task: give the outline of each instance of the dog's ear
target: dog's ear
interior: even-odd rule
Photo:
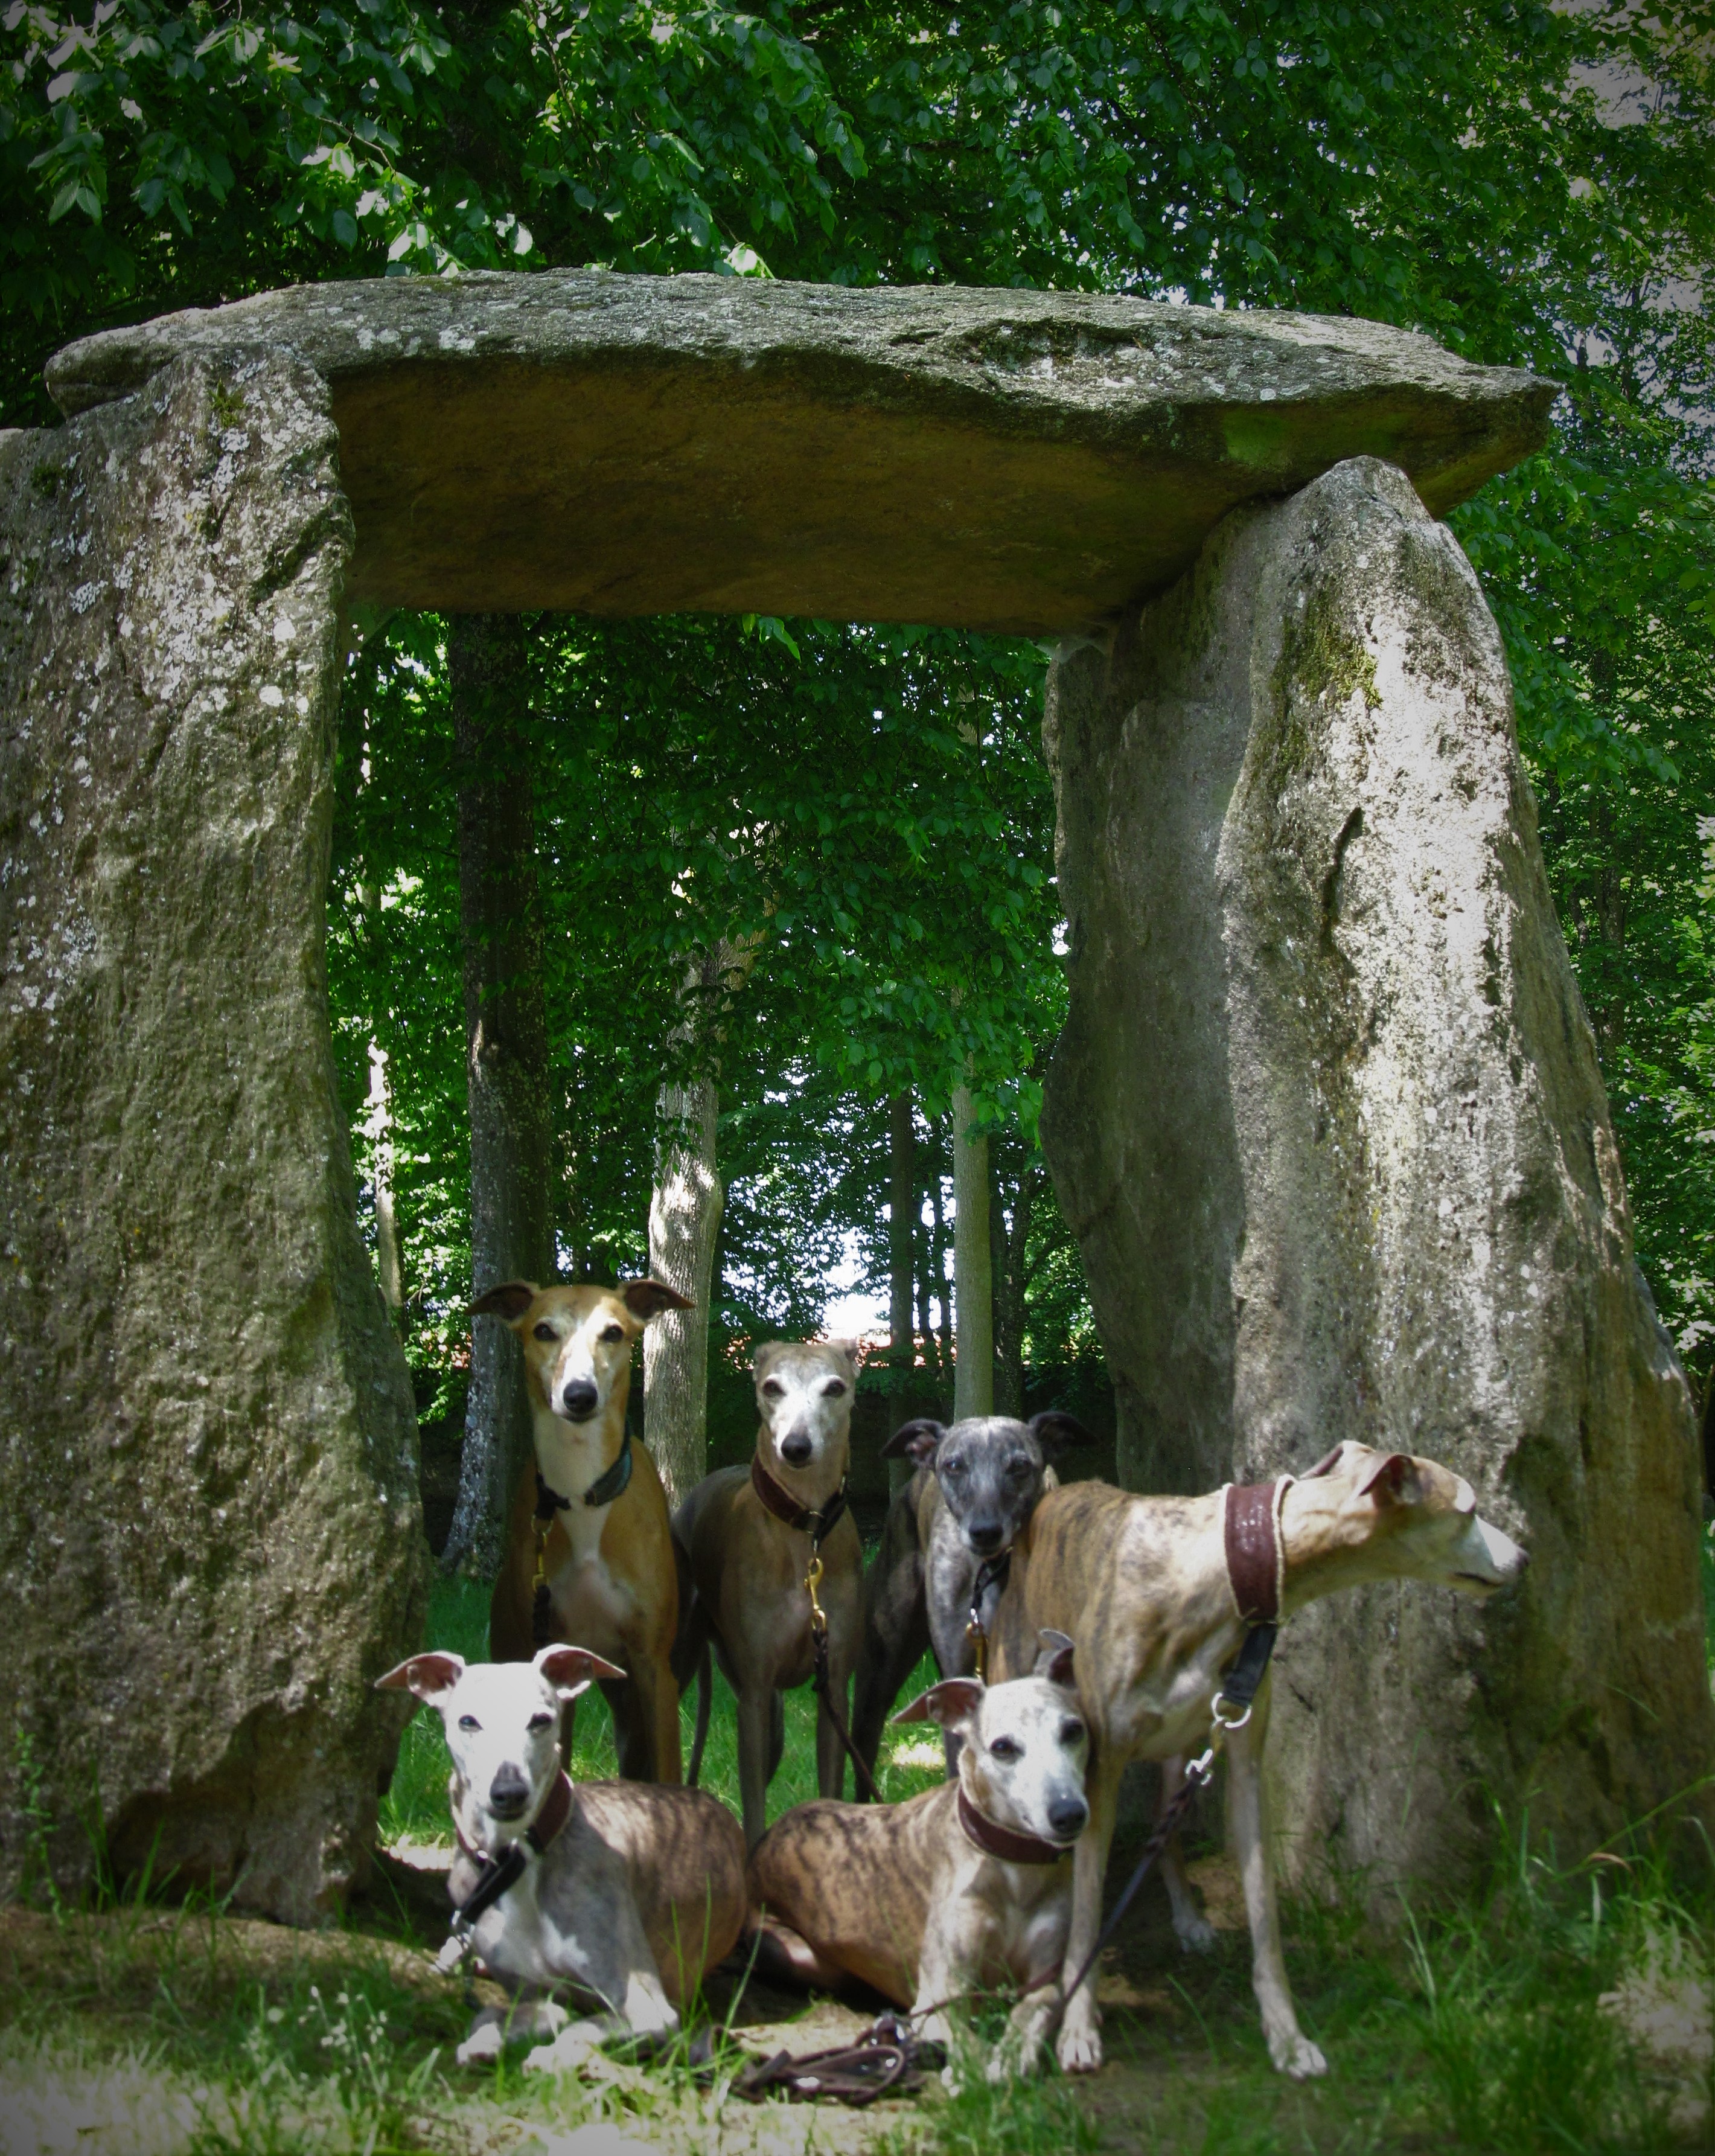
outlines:
[[[909,1458],[918,1466],[930,1465],[946,1432],[943,1425],[934,1420],[924,1418],[906,1422],[887,1439],[881,1449],[883,1458]]]
[[[535,1656],[533,1667],[553,1686],[562,1702],[576,1698],[595,1680],[621,1680],[626,1672],[593,1653],[577,1646],[556,1644],[542,1649]]]
[[[1298,1479],[1304,1481],[1321,1478],[1330,1475],[1339,1464],[1344,1448],[1344,1440],[1325,1455]]]
[[[506,1282],[486,1291],[470,1306],[470,1316],[495,1315],[511,1326],[516,1326],[529,1309],[541,1291],[533,1283],[521,1280]]]
[[[968,1677],[955,1677],[942,1681],[929,1688],[891,1717],[896,1723],[930,1721],[945,1728],[956,1728],[973,1717],[980,1706],[986,1688],[979,1680]]]
[[[846,1338],[834,1338],[825,1343],[832,1349],[842,1355],[850,1365],[855,1378],[860,1368],[863,1353],[863,1344],[860,1341]]]
[[[1028,1427],[1046,1457],[1052,1458],[1066,1450],[1094,1445],[1096,1441],[1093,1435],[1076,1417],[1060,1409],[1047,1409],[1030,1418]]]
[[[376,1681],[375,1689],[408,1691],[421,1701],[434,1703],[456,1686],[467,1667],[462,1656],[449,1651],[432,1651],[409,1657]]]
[[[1398,1453],[1379,1455],[1365,1471],[1356,1486],[1357,1496],[1369,1495],[1379,1507],[1408,1507],[1421,1503],[1426,1493],[1416,1463],[1411,1456]]]
[[[1074,1642],[1069,1635],[1050,1628],[1041,1628],[1038,1634],[1042,1644],[1034,1667],[1034,1674],[1057,1685],[1076,1689],[1074,1670]]]
[[[650,1278],[621,1283],[615,1291],[634,1317],[644,1322],[665,1311],[691,1309],[691,1301],[670,1286]]]

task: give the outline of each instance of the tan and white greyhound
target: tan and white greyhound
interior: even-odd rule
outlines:
[[[994,1617],[990,1676],[1014,1676],[1031,1666],[1041,1629],[1054,1628],[1074,1640],[1078,1691],[1091,1733],[1091,1825],[1078,1845],[1063,1982],[1072,1983],[1093,1950],[1100,1929],[1105,1874],[1123,1770],[1135,1758],[1178,1763],[1208,1743],[1216,1699],[1259,1619],[1287,1617],[1328,1594],[1380,1579],[1414,1579],[1486,1597],[1518,1576],[1528,1559],[1517,1545],[1477,1514],[1471,1485],[1435,1462],[1346,1442],[1307,1476],[1192,1498],[1137,1496],[1093,1482],[1045,1493],[1014,1549],[1010,1580]],[[1271,2060],[1278,2069],[1300,2079],[1327,2071],[1322,2052],[1299,2029],[1284,1964],[1263,1810],[1261,1767],[1269,1701],[1266,1679],[1247,1719],[1227,1734],[1229,1834],[1241,1873],[1252,1945],[1254,1986]],[[1092,1973],[1067,2002],[1056,2048],[1063,2069],[1091,2071],[1103,2058]]]
[[[535,1456],[521,1477],[509,1516],[506,1549],[490,1600],[490,1646],[496,1661],[527,1661],[550,1640],[575,1639],[624,1672],[623,1679],[602,1681],[614,1717],[620,1773],[629,1779],[678,1784],[681,1779],[678,1693],[670,1658],[680,1617],[679,1574],[665,1493],[653,1460],[624,1429],[633,1348],[650,1317],[690,1305],[674,1289],[649,1279],[608,1287],[506,1282],[475,1302],[472,1315],[495,1314],[508,1324],[523,1344]],[[564,1738],[569,1750],[572,1713],[568,1707]]]

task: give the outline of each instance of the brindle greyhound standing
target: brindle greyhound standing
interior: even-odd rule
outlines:
[[[696,1596],[675,1658],[682,1678],[698,1668],[700,1695],[692,1779],[696,1778],[707,1717],[709,1640],[737,1697],[739,1774],[746,1842],[753,1846],[765,1831],[767,1790],[784,1748],[782,1690],[812,1678],[815,1658],[812,1601],[805,1584],[816,1563],[816,1594],[824,1617],[829,1689],[843,1721],[856,1645],[861,1568],[860,1539],[845,1500],[857,1351],[850,1342],[774,1343],[759,1348],[753,1364],[761,1424],[751,1466],[717,1470],[691,1491],[674,1517],[673,1532],[688,1560]],[[827,1797],[840,1794],[845,1750],[826,1695],[818,1702],[818,1789]]]
[[[1518,1575],[1527,1559],[1516,1543],[1477,1515],[1470,1485],[1435,1462],[1346,1442],[1308,1475],[1190,1499],[1138,1497],[1100,1484],[1078,1484],[1045,1496],[1014,1552],[1011,1580],[997,1612],[993,1646],[995,1673],[1004,1677],[1030,1666],[1040,1628],[1055,1627],[1075,1640],[1079,1694],[1091,1731],[1091,1824],[1076,1848],[1073,1911],[1062,1981],[1071,1984],[1091,1957],[1100,1929],[1103,1883],[1122,1771],[1132,1758],[1182,1759],[1209,1741],[1216,1703],[1243,1650],[1261,1678],[1266,1661],[1253,1650],[1277,1621],[1327,1594],[1378,1579],[1415,1579],[1485,1597]],[[1300,2031],[1285,1969],[1263,1811],[1261,1764],[1269,1698],[1265,1680],[1247,1713],[1222,1717],[1228,1750],[1228,1829],[1241,1874],[1253,1948],[1253,1981],[1271,2056],[1276,2067],[1298,2078],[1326,2071],[1322,2053]],[[1103,2056],[1092,1975],[1086,1974],[1067,2003],[1056,2049],[1065,2071],[1093,2071]]]
[[[650,1455],[625,1432],[632,1348],[648,1320],[665,1310],[690,1306],[672,1288],[648,1279],[608,1288],[590,1286],[537,1288],[528,1281],[510,1281],[486,1293],[472,1311],[501,1316],[522,1341],[533,1422],[534,1460],[520,1479],[509,1518],[506,1547],[490,1604],[490,1651],[498,1661],[526,1661],[551,1640],[575,1639],[625,1671],[626,1681],[602,1683],[613,1713],[621,1774],[631,1779],[678,1784],[681,1778],[678,1697],[670,1657],[679,1620],[679,1578],[665,1494]],[[569,1751],[571,1708],[563,1735]]]
[[[884,1724],[899,1691],[927,1650],[932,1647],[942,1677],[984,1674],[983,1644],[1006,1579],[1011,1548],[1045,1490],[1059,1486],[1050,1461],[1069,1449],[1093,1443],[1091,1435],[1069,1414],[1050,1409],[1025,1422],[999,1416],[965,1418],[948,1429],[927,1418],[906,1423],[886,1441],[884,1457],[910,1457],[917,1471],[890,1507],[880,1548],[865,1577],[862,1624],[852,1725],[855,1748],[872,1773]],[[955,1724],[943,1729],[949,1774],[956,1768],[961,1736]]]

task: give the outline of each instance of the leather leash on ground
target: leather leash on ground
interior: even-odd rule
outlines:
[[[813,1690],[826,1711],[852,1766],[856,1781],[871,1801],[881,1802],[879,1789],[870,1770],[857,1752],[834,1697],[829,1666],[827,1620],[817,1593],[824,1573],[819,1546],[847,1510],[846,1480],[820,1511],[803,1507],[763,1468],[760,1458],[752,1455],[750,1471],[752,1484],[761,1502],[773,1517],[809,1537],[811,1554],[803,1585],[809,1599],[813,1652]]]
[[[937,2071],[946,2061],[942,2046],[919,2041],[911,2031],[910,2017],[890,2012],[881,2015],[854,2045],[797,2057],[783,2051],[746,2068],[731,2084],[732,2093],[757,2102],[778,2089],[793,2101],[834,2100],[860,2108],[884,2096],[909,2094],[919,2088],[925,2071]]]

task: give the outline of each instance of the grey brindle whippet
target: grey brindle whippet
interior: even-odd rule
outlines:
[[[972,1632],[973,1618],[985,1632],[1005,1580],[1008,1553],[1045,1490],[1058,1486],[1051,1462],[1068,1450],[1095,1441],[1071,1414],[1050,1409],[1024,1421],[1002,1416],[964,1418],[948,1428],[928,1418],[906,1422],[883,1445],[884,1457],[911,1459],[917,1471],[891,1503],[877,1554],[866,1572],[852,1727],[855,1748],[873,1772],[886,1719],[901,1687],[927,1650],[932,1648],[942,1677],[982,1674],[981,1639]],[[949,1772],[956,1766],[960,1733],[951,1726],[943,1733]]]

